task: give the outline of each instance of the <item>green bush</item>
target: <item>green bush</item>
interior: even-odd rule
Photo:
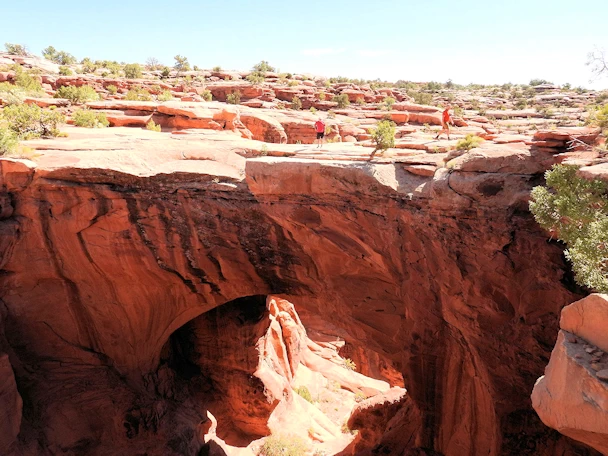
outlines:
[[[570,165],[557,165],[545,173],[546,187],[538,186],[532,190],[530,209],[538,223],[566,244],[568,248],[565,252],[566,258],[571,262],[576,282],[602,293],[608,292],[608,264],[606,260],[608,248],[608,183],[598,179],[594,180],[583,179],[576,175],[578,167]]]
[[[253,71],[265,73],[266,72],[275,72],[275,68],[270,65],[267,61],[262,61],[253,66]]]
[[[26,46],[20,44],[6,43],[4,44],[7,53],[13,55],[19,55],[24,56],[28,55],[27,49]]]
[[[201,95],[204,100],[207,101],[212,101],[212,94],[210,90],[206,89],[205,89]]]
[[[82,69],[83,73],[93,73],[97,70],[98,66],[92,62],[90,58],[85,58],[81,61]]]
[[[173,95],[171,91],[168,90],[164,90],[157,96],[157,100],[160,101],[169,101],[173,99]]]
[[[456,146],[456,150],[464,151],[468,151],[479,146],[483,142],[483,138],[472,134],[467,134],[465,137],[457,141]]]
[[[327,116],[329,119],[333,119],[336,118],[336,115],[334,111],[333,110],[329,110],[327,114]]]
[[[396,102],[395,98],[391,97],[385,97],[382,103],[385,109],[390,111],[395,103]]]
[[[17,136],[12,130],[5,126],[0,125],[0,156],[9,153],[13,152],[16,148],[18,144]]]
[[[531,86],[536,86],[544,84],[553,84],[549,81],[544,79],[532,79],[529,84]]]
[[[389,120],[383,120],[378,122],[377,126],[370,131],[372,141],[375,145],[374,152],[379,151],[384,151],[395,146],[395,141],[396,127],[395,123]]]
[[[322,93],[319,93],[318,97],[320,101],[324,101],[326,98],[326,94],[324,92],[320,92]]]
[[[241,95],[239,91],[238,90],[234,92],[227,95],[226,102],[230,104],[234,104],[236,105],[240,104],[240,99]]]
[[[74,125],[81,127],[92,128],[104,128],[109,126],[110,124],[105,113],[101,112],[97,112],[87,109],[81,109],[74,112],[71,117],[73,121]]]
[[[348,369],[354,371],[356,370],[356,363],[349,358],[345,358],[347,359],[344,359],[344,366]],[[393,146],[394,144],[394,134],[393,136]],[[393,126],[394,128],[394,123]]]
[[[99,96],[93,88],[92,86],[84,85],[80,87],[72,86],[62,86],[57,90],[55,94],[55,98],[62,98],[67,99],[71,102],[75,104],[81,104],[86,102],[99,100]]]
[[[174,67],[174,69],[178,71],[178,72],[183,71],[190,71],[191,68],[187,58],[183,56],[177,54],[174,58],[175,62]]]
[[[19,139],[30,139],[42,136],[59,136],[58,124],[65,122],[65,116],[56,110],[48,109],[42,109],[36,105],[18,104],[4,107],[1,117],[5,120],[7,127],[15,133]]]
[[[265,77],[263,73],[259,72],[256,71],[251,73],[245,78],[246,80],[254,85],[258,85],[264,82],[265,81]]]
[[[214,66],[212,69],[213,72],[218,72],[222,71],[222,70],[221,66]]]
[[[349,99],[347,94],[339,94],[341,95],[337,95],[333,96],[332,101],[337,103],[337,107],[341,109],[346,107],[351,104],[350,103]]]
[[[266,439],[258,453],[259,456],[305,456],[308,450],[306,443],[298,437],[294,436],[281,436],[283,435],[276,436],[272,435]]]
[[[68,76],[73,75],[73,71],[67,66],[62,65],[62,66],[59,67],[59,74],[61,75]]]
[[[146,129],[151,131],[160,132],[161,132],[161,125],[157,124],[151,119],[146,125]]]
[[[294,391],[304,399],[312,404],[313,402],[312,396],[309,390],[306,386],[302,386],[300,387],[294,388]]]
[[[360,106],[361,106],[365,105],[365,101],[364,97],[358,97],[356,100],[356,104]]]
[[[408,90],[407,93],[410,97],[412,97],[414,101],[416,104],[429,105],[432,103],[433,99],[432,95],[428,93],[420,92],[421,91]]]
[[[134,87],[129,90],[125,96],[125,100],[134,101],[152,101],[152,96],[147,90],[142,87]]]
[[[163,79],[166,79],[170,77],[171,70],[170,68],[165,66],[162,70],[161,74],[161,78]]]
[[[108,85],[106,88],[109,93],[113,95],[115,95],[116,94],[118,90],[116,86],[114,85]]]
[[[603,131],[608,130],[608,104],[597,108],[591,112],[587,122],[591,125],[595,126],[600,127]]]
[[[294,96],[291,103],[291,108],[294,110],[301,110],[302,108],[302,103],[300,99],[296,96]]]
[[[0,97],[5,105],[19,104],[23,102],[27,94],[23,89],[15,85],[5,82],[0,84]]]
[[[15,85],[21,88],[28,94],[32,95],[44,93],[40,81],[34,77],[26,71],[19,65],[15,65],[13,68],[15,72],[15,76],[14,81]]]
[[[142,69],[140,65],[136,63],[132,64],[128,64],[123,67],[123,70],[125,74],[125,77],[129,79],[137,79],[142,78]]]
[[[313,106],[312,105],[309,109],[309,110],[312,114],[316,114],[317,113],[317,109]]]
[[[72,55],[64,51],[58,51],[52,46],[48,46],[50,47],[45,48],[42,52],[43,57],[56,63],[62,65],[71,65],[76,63],[76,58]]]

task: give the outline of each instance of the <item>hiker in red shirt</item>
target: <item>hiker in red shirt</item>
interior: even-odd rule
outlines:
[[[444,133],[445,131],[447,134],[448,140],[450,140],[450,123],[453,124],[453,121],[450,115],[449,111],[451,107],[452,106],[448,105],[443,112],[441,122],[442,120],[442,129],[437,135],[434,139],[439,139],[440,135]]]
[[[318,148],[322,147],[321,146],[322,141],[324,140],[325,130],[326,127],[324,122],[319,118],[315,123],[314,125],[316,133],[316,139],[318,142]]]

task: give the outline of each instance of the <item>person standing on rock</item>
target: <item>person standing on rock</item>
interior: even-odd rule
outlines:
[[[320,148],[322,143],[324,140],[325,133],[325,129],[326,127],[324,122],[323,122],[320,117],[315,123],[314,125],[316,133],[316,141],[318,141],[318,148]]]
[[[442,114],[441,123],[442,121],[442,129],[437,135],[435,138],[436,140],[439,139],[440,135],[444,133],[444,131],[447,135],[448,140],[450,140],[450,123],[453,124],[453,122],[452,117],[451,117],[449,112],[452,106],[448,105],[445,109]]]

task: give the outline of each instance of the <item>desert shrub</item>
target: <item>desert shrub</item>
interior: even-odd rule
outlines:
[[[7,53],[13,55],[19,55],[24,56],[28,55],[27,49],[26,46],[19,44],[9,43],[5,43],[5,48]]]
[[[408,90],[407,93],[410,97],[412,97],[415,103],[425,105],[430,105],[432,102],[433,98],[431,94],[418,91],[410,90]]]
[[[518,109],[524,109],[528,107],[528,103],[526,99],[520,99],[515,103],[515,107]]]
[[[36,94],[43,93],[43,90],[40,81],[25,70],[19,65],[15,65],[13,68],[15,72],[14,84],[24,90],[28,94]]]
[[[142,87],[134,87],[129,90],[125,96],[125,100],[136,101],[151,101],[152,97],[150,93]]]
[[[52,46],[48,46],[50,47],[45,48],[42,52],[43,57],[56,63],[62,65],[70,65],[76,63],[76,58],[72,55],[64,51],[58,51]]]
[[[257,72],[251,72],[245,79],[249,82],[255,85],[259,85],[265,81],[265,77],[263,73]]]
[[[437,92],[441,90],[443,88],[442,87],[441,83],[440,83],[432,81],[428,83],[427,83],[425,87],[425,90],[432,92]]]
[[[142,69],[140,65],[136,63],[132,64],[128,64],[123,67],[123,70],[125,74],[125,77],[129,79],[137,79],[142,77]]]
[[[57,127],[61,123],[65,123],[65,116],[56,110],[48,109],[43,109],[34,104],[30,105],[24,104],[16,104],[5,107],[1,113],[7,127],[20,139],[27,139],[36,138],[42,136],[58,136],[60,133]]]
[[[170,68],[165,66],[162,70],[161,74],[161,78],[163,79],[166,79],[170,77],[171,70]]]
[[[266,73],[264,72],[274,72],[275,68],[270,65],[267,61],[262,61],[257,64],[253,66],[253,71]]]
[[[163,90],[157,97],[157,100],[162,101],[169,101],[173,99],[173,95],[171,91],[167,90]]]
[[[341,109],[347,107],[350,103],[348,96],[349,95],[343,94],[339,94],[341,95],[335,95],[332,99],[332,101],[337,103],[337,107]]]
[[[6,126],[0,124],[0,156],[13,152],[17,148],[18,142],[16,134],[10,129]]]
[[[300,82],[297,80],[291,80],[288,82],[288,86],[290,87],[294,87],[300,85]]]
[[[301,387],[294,388],[294,391],[304,399],[312,404],[313,402],[312,396],[309,390],[306,386],[299,386]]]
[[[218,72],[222,71],[222,70],[221,66],[214,66],[212,69],[213,72]]]
[[[591,112],[587,122],[591,125],[600,127],[603,131],[608,129],[608,104],[598,107]]]
[[[465,137],[457,141],[456,146],[456,150],[464,151],[468,151],[479,146],[483,141],[481,137],[471,134],[467,134]]]
[[[391,110],[393,106],[396,101],[395,98],[391,97],[385,97],[382,103],[384,108],[387,110]]]
[[[207,101],[212,101],[212,94],[210,90],[206,89],[205,89],[201,95],[204,100]]]
[[[157,124],[151,119],[146,125],[146,129],[151,131],[160,132],[161,132],[161,125]]]
[[[93,128],[104,128],[110,125],[105,113],[101,112],[96,112],[89,109],[81,109],[74,112],[71,117],[75,125],[80,127]]]
[[[330,119],[334,119],[336,116],[335,112],[333,110],[329,110],[327,114],[327,117]]]
[[[62,66],[59,67],[59,74],[61,75],[68,76],[73,74],[73,71],[67,66],[62,65]]]
[[[312,114],[316,114],[317,113],[317,109],[313,106],[311,106],[309,110]]]
[[[364,393],[360,391],[356,393],[354,398],[357,403],[361,402],[366,399],[366,397]]]
[[[306,443],[298,437],[294,436],[284,436],[280,435],[276,436],[272,435],[266,439],[258,453],[259,456],[304,456],[308,450]]]
[[[23,89],[15,85],[5,82],[0,84],[0,97],[5,105],[19,104],[23,102],[27,94]]]
[[[116,94],[118,90],[116,86],[114,85],[108,85],[106,88],[109,93],[113,95],[115,95]]]
[[[174,67],[174,69],[178,71],[178,72],[183,71],[189,71],[191,68],[187,58],[183,56],[177,54],[174,58],[175,62]]]
[[[320,92],[318,96],[319,100],[324,101],[326,98],[326,94],[324,92]]]
[[[90,58],[85,58],[81,60],[82,70],[85,73],[93,73],[97,70],[98,66],[94,63],[92,62]]]
[[[395,123],[389,120],[381,120],[376,127],[372,128],[370,132],[372,141],[375,145],[375,151],[384,151],[395,146],[395,139],[396,127]],[[344,364],[348,366],[347,359]]]
[[[553,84],[549,81],[544,79],[532,79],[529,84],[531,87],[538,86],[544,84]]]
[[[302,103],[300,99],[296,96],[294,96],[291,103],[291,108],[295,110],[301,110],[302,108]]]
[[[99,99],[99,96],[93,88],[92,86],[84,85],[80,87],[72,86],[63,86],[58,89],[55,94],[55,98],[63,98],[67,99],[71,102],[77,104],[81,104],[90,101],[95,101]]]
[[[239,91],[238,90],[236,91],[231,93],[227,95],[226,100],[227,103],[236,105],[240,104],[240,99],[241,95]]]
[[[567,244],[566,257],[572,266],[576,282],[582,285],[603,293],[608,292],[608,263],[606,259],[608,248],[608,183],[598,179],[592,180],[584,179],[576,175],[578,167],[571,165],[557,165],[545,173],[546,187],[538,186],[532,190],[530,209],[539,224]]]
[[[116,62],[112,61],[103,61],[102,63],[102,67],[108,70],[107,72],[108,74],[115,77],[119,76],[121,69],[121,65]]]
[[[356,100],[356,104],[361,106],[364,105],[365,105],[365,99],[362,97],[358,97]]]

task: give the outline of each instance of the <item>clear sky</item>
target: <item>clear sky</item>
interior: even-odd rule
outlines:
[[[47,45],[72,53],[79,59],[84,57],[142,63],[149,57],[155,57],[164,64],[173,65],[173,55],[182,54],[201,68],[247,69],[263,59],[285,72],[306,72],[319,75],[388,80],[441,81],[451,79],[457,83],[526,83],[533,78],[543,78],[560,84],[569,82],[575,86],[608,88],[608,77],[591,84],[592,73],[585,63],[588,53],[596,47],[608,49],[608,0],[485,0],[415,0],[325,0],[234,0],[220,1],[116,0],[94,1],[2,0],[0,43],[9,42],[24,44],[36,55]]]

